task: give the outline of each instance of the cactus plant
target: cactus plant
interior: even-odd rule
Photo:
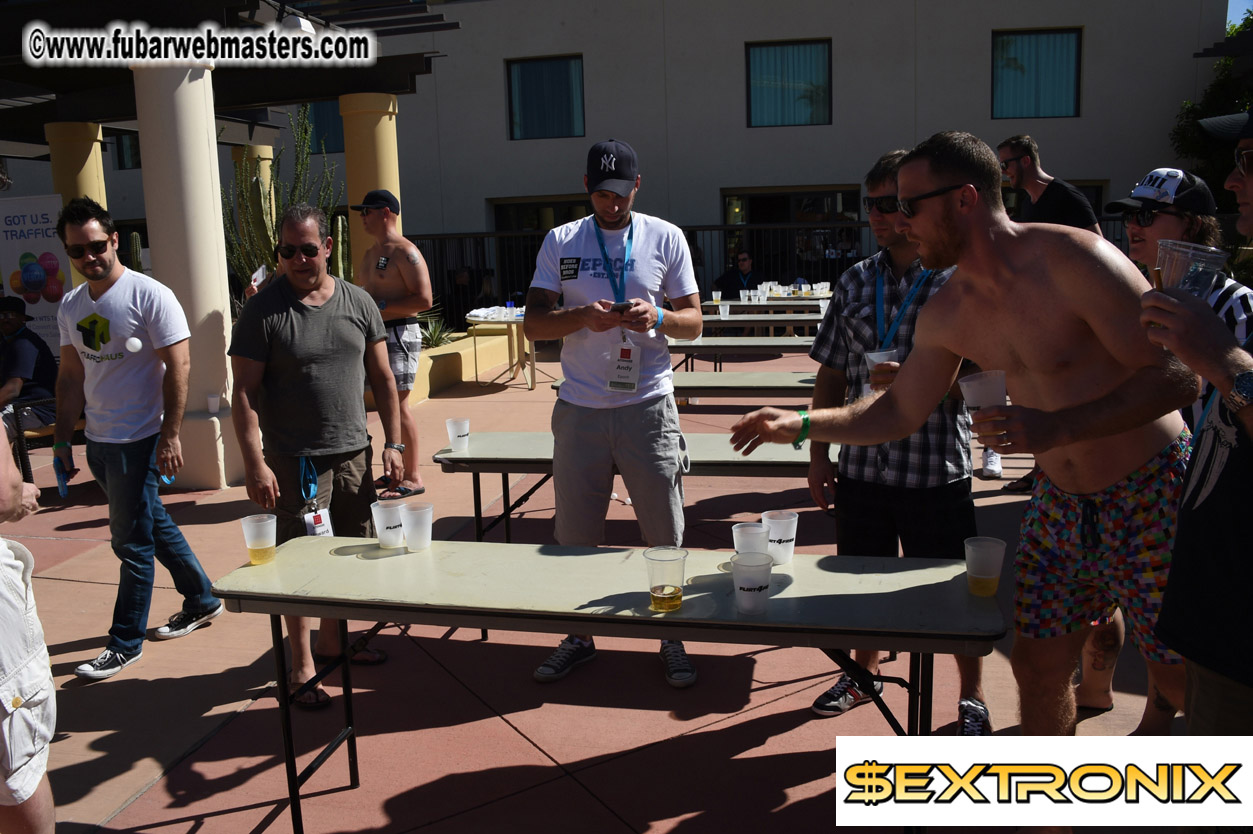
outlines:
[[[347,216],[340,214],[334,218],[332,230],[333,245],[331,255],[330,272],[334,275],[353,282],[353,273],[348,220]]]
[[[143,272],[142,255],[142,242],[140,234],[136,231],[132,231],[129,236],[129,248],[130,268],[137,272]]]

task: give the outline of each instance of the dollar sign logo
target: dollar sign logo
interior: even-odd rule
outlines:
[[[876,805],[887,800],[891,795],[893,788],[892,782],[884,775],[890,770],[890,766],[867,760],[861,764],[851,766],[847,769],[845,778],[847,783],[862,790],[853,790],[845,799],[846,804],[861,801],[868,805]]]

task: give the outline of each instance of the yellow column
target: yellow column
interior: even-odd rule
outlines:
[[[45,125],[45,134],[49,147],[53,186],[61,196],[63,205],[73,198],[87,196],[107,209],[107,203],[102,160],[102,129],[98,123],[54,122]],[[86,279],[71,265],[71,280],[75,287]]]
[[[357,204],[370,189],[388,189],[400,200],[403,213],[404,200],[401,194],[398,164],[396,121],[398,110],[397,97],[391,94],[360,93],[341,96],[339,100],[344,132],[345,167],[348,204]],[[365,232],[358,217],[352,216],[349,222],[352,261],[354,269],[373,241]]]

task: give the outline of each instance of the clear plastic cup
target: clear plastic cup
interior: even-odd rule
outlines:
[[[719,317],[725,319],[730,317],[730,303],[720,303],[719,306]]]
[[[1200,298],[1207,298],[1229,255],[1222,249],[1181,241],[1163,240],[1158,243],[1157,268],[1160,279],[1161,288],[1179,287]]]
[[[776,565],[786,564],[792,562],[798,519],[797,513],[790,511],[769,511],[762,514],[762,521],[769,529],[769,539],[768,552],[773,558]]]
[[[276,516],[271,514],[258,514],[243,518],[241,522],[250,564],[255,565],[266,564],[274,560],[276,551]]]
[[[769,542],[769,528],[763,523],[757,522],[735,523],[732,528],[734,548],[737,553],[746,552],[768,552]]]
[[[722,294],[721,290],[712,290],[712,300],[716,303],[721,302]]]
[[[649,548],[643,552],[647,568],[650,594],[650,607],[652,611],[665,612],[677,610],[681,607],[684,582],[685,561],[689,551],[678,547],[665,546]]]
[[[446,423],[446,429],[448,434],[450,445],[452,451],[464,451],[468,449],[470,426],[469,418],[447,418]]]
[[[404,545],[404,534],[400,512],[400,507],[395,501],[375,502],[370,506],[380,547],[387,548],[398,548]]]
[[[1006,541],[991,537],[971,537],[964,540],[967,568],[968,590],[974,595],[988,597],[994,596],[997,592],[1006,546]]]
[[[995,370],[978,373],[961,378],[959,382],[965,403],[968,409],[974,410],[981,407],[1005,405],[1007,401],[1004,371]]]
[[[897,361],[898,353],[897,348],[874,351],[867,351],[864,355],[867,361],[868,367],[872,368],[879,364],[890,361]]]
[[[400,517],[406,547],[411,553],[429,548],[432,540],[433,512],[433,504],[424,502],[411,502],[403,504],[399,509]]]
[[[774,562],[773,558],[770,554],[761,552],[746,552],[736,554],[731,560],[731,570],[737,611],[744,614],[760,614],[765,612],[770,589],[770,572]]]
[[[207,395],[207,409],[209,413],[214,414],[219,413],[220,409],[221,398],[220,395],[215,394]]]

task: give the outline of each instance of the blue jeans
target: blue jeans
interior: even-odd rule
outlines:
[[[211,594],[211,584],[181,532],[168,515],[158,495],[158,473],[155,462],[155,451],[159,434],[129,443],[104,443],[87,440],[86,451],[88,467],[107,495],[112,549],[121,561],[118,593],[107,648],[128,655],[140,650],[145,635],[154,579],[154,556],[171,574],[176,588],[184,597],[183,610],[194,614],[214,610],[221,603]]]

